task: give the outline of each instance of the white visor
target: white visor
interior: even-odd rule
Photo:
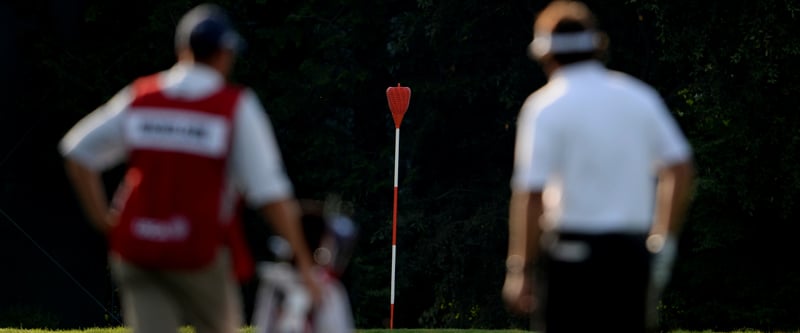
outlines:
[[[570,33],[535,34],[533,41],[529,44],[529,50],[535,57],[539,58],[548,54],[580,53],[585,52],[591,52],[597,50],[600,45],[600,35],[593,30],[585,31]]]

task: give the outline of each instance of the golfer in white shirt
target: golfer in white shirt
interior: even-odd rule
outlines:
[[[509,248],[503,297],[511,310],[526,313],[536,310],[546,332],[582,332],[593,331],[644,332],[650,327],[646,319],[652,261],[668,252],[673,255],[693,175],[690,146],[657,92],[646,84],[627,75],[606,69],[598,59],[604,50],[608,38],[596,29],[592,13],[580,2],[555,1],[543,10],[536,20],[530,51],[549,77],[548,83],[526,99],[519,116],[515,152],[509,225]],[[657,276],[661,288],[671,267],[668,259]],[[542,272],[535,281],[533,272]]]

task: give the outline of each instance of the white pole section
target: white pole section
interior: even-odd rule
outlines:
[[[390,329],[393,329],[394,325],[395,284],[396,262],[396,248],[397,224],[398,190],[399,155],[399,150],[400,130],[397,126],[395,133],[395,154],[394,177],[393,213],[392,240],[392,260],[391,267],[390,310]]]

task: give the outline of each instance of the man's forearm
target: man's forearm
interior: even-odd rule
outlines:
[[[75,190],[81,204],[91,223],[99,230],[104,233],[109,230],[108,216],[109,212],[108,203],[100,175],[96,172],[74,161],[68,159],[65,164],[67,174]]]
[[[655,221],[651,233],[660,235],[677,234],[681,231],[691,192],[693,185],[694,173],[694,169],[691,161],[685,162],[673,165],[663,170],[659,175],[656,203],[657,203]]]
[[[311,254],[302,232],[300,221],[301,214],[299,206],[295,200],[291,199],[286,199],[280,201],[269,203],[261,207],[261,213],[272,225],[277,233],[288,241],[292,249],[296,262],[300,268],[306,269],[312,266]]]
[[[508,258],[510,259],[514,256],[518,256],[525,265],[536,260],[539,251],[539,240],[541,233],[541,227],[539,224],[539,220],[543,213],[543,209],[541,197],[541,193],[519,193],[515,192],[512,195],[509,212],[509,239]]]
[[[301,212],[300,207],[296,200],[287,198],[276,202],[265,204],[260,209],[262,214],[273,226],[276,232],[286,239],[289,243],[294,254],[294,259],[300,274],[315,304],[319,304],[322,296],[322,292],[314,277],[313,270],[313,259],[308,245],[303,235],[301,221]]]

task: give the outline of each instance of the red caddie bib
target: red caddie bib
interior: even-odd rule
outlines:
[[[203,268],[214,259],[220,246],[227,241],[227,231],[234,216],[236,199],[231,193],[226,175],[228,155],[231,146],[234,110],[243,89],[229,85],[202,99],[186,100],[166,96],[160,88],[157,74],[136,80],[132,85],[134,96],[124,122],[124,133],[129,150],[128,170],[115,198],[115,205],[121,210],[119,221],[110,234],[110,249],[127,261],[145,268],[186,270]]]

